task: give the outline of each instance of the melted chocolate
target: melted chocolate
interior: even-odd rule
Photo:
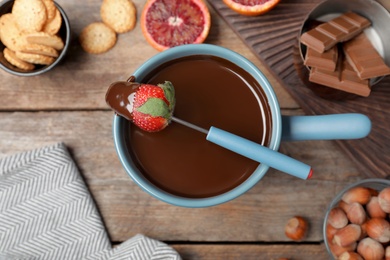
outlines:
[[[175,117],[179,118],[207,129],[212,125],[264,145],[269,145],[272,124],[269,106],[262,88],[251,75],[236,65],[224,59],[206,55],[193,55],[168,62],[158,67],[142,80],[143,83],[156,84],[169,80],[175,86],[176,100]],[[173,122],[165,130],[155,133],[149,133],[128,125],[129,134],[127,144],[130,153],[137,166],[147,179],[155,185],[168,192],[180,196],[194,198],[210,197],[221,194],[234,188],[246,180],[257,167],[258,163],[220,147],[207,141],[204,134]]]
[[[124,117],[129,120],[132,120],[132,114],[128,107],[130,104],[130,96],[134,93],[139,89],[140,85],[139,83],[134,83],[135,79],[132,75],[126,82],[122,81],[115,82],[111,84],[107,91],[105,99],[107,104],[118,114]]]

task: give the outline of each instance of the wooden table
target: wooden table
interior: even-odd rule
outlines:
[[[41,76],[27,78],[17,77],[0,70],[0,157],[59,142],[65,142],[78,166],[95,200],[100,211],[113,245],[119,244],[138,233],[163,241],[174,247],[184,259],[276,259],[283,257],[294,259],[329,259],[323,242],[322,223],[326,209],[332,198],[346,185],[365,177],[333,141],[307,141],[282,143],[280,151],[313,166],[315,172],[312,180],[304,181],[271,169],[258,184],[243,196],[222,205],[201,209],[180,208],[161,202],[142,191],[128,176],[120,164],[115,152],[111,130],[113,113],[105,104],[104,96],[109,84],[114,81],[127,79],[135,69],[158,52],[147,44],[141,32],[139,22],[133,31],[120,35],[115,47],[105,54],[91,55],[82,51],[77,38],[83,27],[92,22],[100,21],[100,0],[58,0],[70,19],[73,32],[73,38],[69,52],[64,62],[52,71]],[[212,25],[207,43],[223,46],[242,54],[260,68],[273,84],[284,115],[303,115],[302,110],[264,66],[211,7]],[[288,219],[297,214],[308,219],[310,226],[308,235],[303,242],[293,242],[284,235],[284,227]],[[139,18],[145,0],[135,0]]]

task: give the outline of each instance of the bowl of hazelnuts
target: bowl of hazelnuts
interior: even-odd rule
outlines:
[[[367,260],[365,259],[377,260],[390,259],[390,180],[380,179],[368,179],[359,181],[344,188],[334,199],[331,203],[326,213],[323,227],[325,244],[330,256],[334,259],[356,259]]]

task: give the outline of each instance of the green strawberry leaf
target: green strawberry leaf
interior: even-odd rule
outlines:
[[[158,84],[158,86],[162,88],[164,92],[165,97],[168,101],[170,105],[169,106],[170,109],[174,109],[173,108],[175,104],[175,90],[173,84],[169,81],[164,81],[166,82],[162,84]]]
[[[162,100],[158,98],[149,98],[146,102],[136,109],[140,112],[155,117],[161,117],[159,116],[169,119],[171,116],[171,112],[166,103]]]

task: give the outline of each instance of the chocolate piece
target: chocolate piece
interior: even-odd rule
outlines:
[[[309,78],[310,81],[319,84],[347,92],[366,97],[370,95],[371,89],[369,85],[369,81],[360,79],[357,74],[347,60],[343,59],[339,59],[337,66],[336,71],[330,71],[316,68],[312,68]]]
[[[364,33],[363,33],[351,40],[343,44],[344,54],[345,52],[346,57],[350,63],[361,79],[366,79],[373,78],[390,74],[390,69],[385,63],[383,59],[373,46],[370,41]]]
[[[335,27],[328,23],[324,23],[324,24],[318,26],[317,29],[319,31],[323,34],[324,34],[338,41],[341,41],[345,33],[341,30]]]
[[[371,24],[370,21],[363,17],[351,12],[348,12],[334,19],[311,30],[302,34],[300,38],[301,43],[321,53],[335,46],[338,42],[342,42],[347,41],[356,36]]]
[[[348,12],[343,15],[343,18],[347,20],[353,24],[358,27],[362,27],[365,28],[371,25],[370,21],[363,17],[358,15],[357,14],[352,12]]]
[[[329,21],[329,23],[330,25],[342,31],[346,34],[356,33],[356,32],[359,28],[352,23],[345,19],[343,18],[345,17],[341,16]]]
[[[331,71],[335,71],[338,58],[338,50],[337,46],[335,46],[330,49],[322,53],[315,51],[314,49],[308,48],[307,49],[306,55],[304,63],[307,66]]]
[[[351,22],[354,20],[349,19],[347,20],[344,15],[342,16],[334,19],[329,22],[330,25],[340,30],[346,34],[342,35],[340,40],[341,42],[346,41],[351,39],[360,33],[361,33],[362,29],[361,28],[363,27],[356,26],[360,23],[356,22]]]
[[[301,43],[306,45],[309,48],[311,48],[321,53],[329,49],[335,45],[336,45],[338,41],[334,38],[330,37],[329,34],[326,34],[320,31],[316,28],[313,29],[301,35],[300,40]]]

